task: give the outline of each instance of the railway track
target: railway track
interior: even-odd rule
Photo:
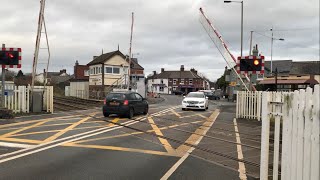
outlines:
[[[59,97],[55,96],[53,97],[54,103],[54,109],[58,111],[63,111],[80,110],[84,110],[102,106],[102,102],[94,100],[80,99],[81,98],[71,97]]]
[[[199,151],[207,154],[213,157],[220,157],[220,161],[216,162],[195,154],[196,153],[188,153],[193,157],[205,160],[212,163],[217,163],[232,168],[223,162],[232,162],[241,162],[247,165],[259,168],[260,164],[256,162],[239,158],[233,155],[230,155],[230,152],[222,152],[215,149],[209,149],[200,145],[194,145],[180,140],[176,137],[172,137],[163,135],[158,135],[143,129],[133,127],[129,124],[117,123],[107,119],[93,116],[89,115],[92,119],[99,120],[111,123],[118,126],[148,135],[168,140],[168,141],[176,144],[183,145],[194,148]],[[78,110],[83,110],[92,108],[102,106],[103,103],[99,101],[87,100],[77,98],[63,97],[54,97],[54,104],[56,109],[61,111]],[[202,137],[210,139],[213,141],[222,142],[232,145],[240,145],[250,150],[256,150],[260,151],[260,148],[256,140],[249,134],[242,134],[243,138],[248,140],[252,142],[256,141],[255,145],[243,143],[239,143],[225,139],[221,135],[226,136],[223,134],[209,133],[206,135],[202,135],[195,132],[190,131],[178,128],[170,128],[170,129],[192,135],[204,136]],[[186,122],[180,120],[163,117],[155,117],[157,118],[165,120],[166,124],[162,123],[155,124],[160,127],[166,127],[171,126],[166,123],[173,124],[177,124],[177,122],[181,124]],[[143,117],[145,118],[131,119],[131,122],[138,122],[142,123],[151,124],[148,122],[143,121],[147,116]],[[131,136],[150,142],[150,139],[143,138],[133,133],[129,136]],[[231,131],[227,129],[211,127],[213,129],[223,131]],[[119,131],[123,133],[128,133],[124,131],[116,128],[118,132]],[[159,144],[159,142],[153,141],[151,142],[163,146],[163,144]],[[83,114],[84,116],[88,116],[87,114]],[[198,126],[192,124],[190,126]],[[224,124],[224,121],[219,123]],[[215,135],[220,135],[219,138]],[[221,161],[221,158],[226,159]]]

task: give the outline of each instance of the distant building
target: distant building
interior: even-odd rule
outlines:
[[[123,88],[127,89],[128,86],[139,93],[144,96],[145,89],[144,76],[144,69],[138,63],[137,59],[132,59],[131,63],[130,76],[128,76],[129,72],[129,58],[121,53],[119,50],[96,56],[94,56],[92,61],[87,64],[89,68],[89,87],[90,97],[95,98],[95,97],[99,98],[104,97],[105,94],[117,88]],[[132,79],[130,84],[128,84],[128,78]]]
[[[70,78],[70,87],[68,91],[65,93],[68,94],[70,96],[72,96],[87,99],[89,98],[89,67],[86,65],[79,65],[78,61],[76,61],[74,68],[74,76],[71,80]]]
[[[54,83],[60,82],[64,80],[69,78],[70,79],[71,77],[68,73],[67,75],[66,69],[62,69],[62,70],[59,71],[61,72],[47,72],[47,82],[50,83],[51,83],[52,77],[54,82],[52,82],[53,84]],[[42,73],[36,75],[35,77],[35,81],[41,83],[39,84],[44,84],[45,80],[45,77],[46,73],[45,68]],[[63,80],[59,80],[60,78],[58,77],[62,77],[61,79]]]
[[[316,84],[319,84],[320,80],[320,61],[302,61],[282,60],[277,61],[273,61],[273,66],[272,75],[270,68],[271,64],[270,60],[265,62],[265,72],[263,80],[259,80],[257,84],[262,85],[262,89],[272,91],[276,89],[276,86],[278,91],[292,91],[300,89],[304,89],[308,87],[312,87]],[[277,83],[276,81],[276,77],[275,75],[277,71]]]
[[[164,68],[161,68],[161,72],[158,74],[154,70],[152,75],[147,79],[148,88],[148,92],[154,92],[162,94],[173,94],[177,92],[182,93],[180,92],[187,93],[200,90],[208,89],[210,88],[208,80],[205,79],[198,75],[198,73],[195,69],[187,70],[184,69],[184,65],[181,65],[180,70],[176,71],[165,71]]]

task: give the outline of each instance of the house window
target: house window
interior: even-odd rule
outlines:
[[[178,80],[174,79],[173,82],[174,85],[176,85],[176,81]]]
[[[113,74],[120,74],[120,68],[116,67],[113,67]]]
[[[91,67],[90,72],[91,76],[93,73],[93,69]]]
[[[108,74],[112,74],[112,67],[106,67],[105,69],[105,73]]]
[[[184,84],[184,79],[181,79],[181,80],[180,84]]]
[[[161,79],[161,84],[163,84],[163,79]]]
[[[163,92],[164,91],[164,87],[162,86],[160,86],[159,89],[160,92]]]
[[[89,76],[89,70],[84,70],[84,76]]]
[[[176,89],[176,87],[173,87],[174,92]]]
[[[191,78],[189,81],[189,85],[192,85],[193,81]]]

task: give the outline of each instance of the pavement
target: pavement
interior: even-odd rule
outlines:
[[[117,116],[103,117],[101,108],[93,108],[88,110],[64,112],[51,114],[24,116],[18,117],[12,121],[0,124],[0,179],[78,179],[189,179],[256,179],[259,175],[259,170],[257,166],[260,156],[259,131],[258,124],[235,119],[235,103],[218,100],[210,101],[209,109],[205,111],[182,111],[180,105],[182,96],[162,95],[163,101],[151,104],[148,115],[137,115],[133,119],[121,118]]]

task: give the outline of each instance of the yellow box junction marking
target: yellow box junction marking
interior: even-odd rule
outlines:
[[[214,123],[216,119],[219,114],[219,110],[217,108],[212,114],[195,132],[195,134],[193,134],[184,142],[193,145],[197,145],[199,142],[210,128],[213,123]],[[191,147],[186,145],[181,145],[176,149],[179,154],[180,152],[182,156],[187,152],[188,152]]]
[[[113,123],[117,123],[120,119],[121,118],[116,118],[114,119],[110,122],[113,122],[108,124],[109,127],[113,127],[115,124]]]
[[[166,139],[165,139],[158,137],[159,141],[163,144],[165,149],[166,149],[168,153],[175,153],[175,151]],[[152,120],[152,116],[151,118],[150,116],[147,118],[150,123],[150,124],[154,131],[157,135],[163,136],[162,132],[161,131],[155,123],[153,119]]]
[[[44,142],[47,142],[52,141],[56,139],[61,136],[67,132],[71,130],[77,126],[91,118],[91,116],[94,116],[96,113],[92,114],[90,114],[92,115],[85,118],[81,119],[81,120],[76,122],[64,129],[50,137],[44,140]]]
[[[171,112],[175,115],[180,118],[182,116],[176,112],[177,111],[171,110]]]
[[[172,156],[176,156],[176,155],[171,153],[158,151],[150,150],[139,149],[131,148],[120,147],[110,146],[92,145],[87,145],[71,143],[68,143],[63,145],[63,146],[78,147],[88,148],[101,149],[109,150],[120,151],[134,152],[141,153],[157,155]]]

